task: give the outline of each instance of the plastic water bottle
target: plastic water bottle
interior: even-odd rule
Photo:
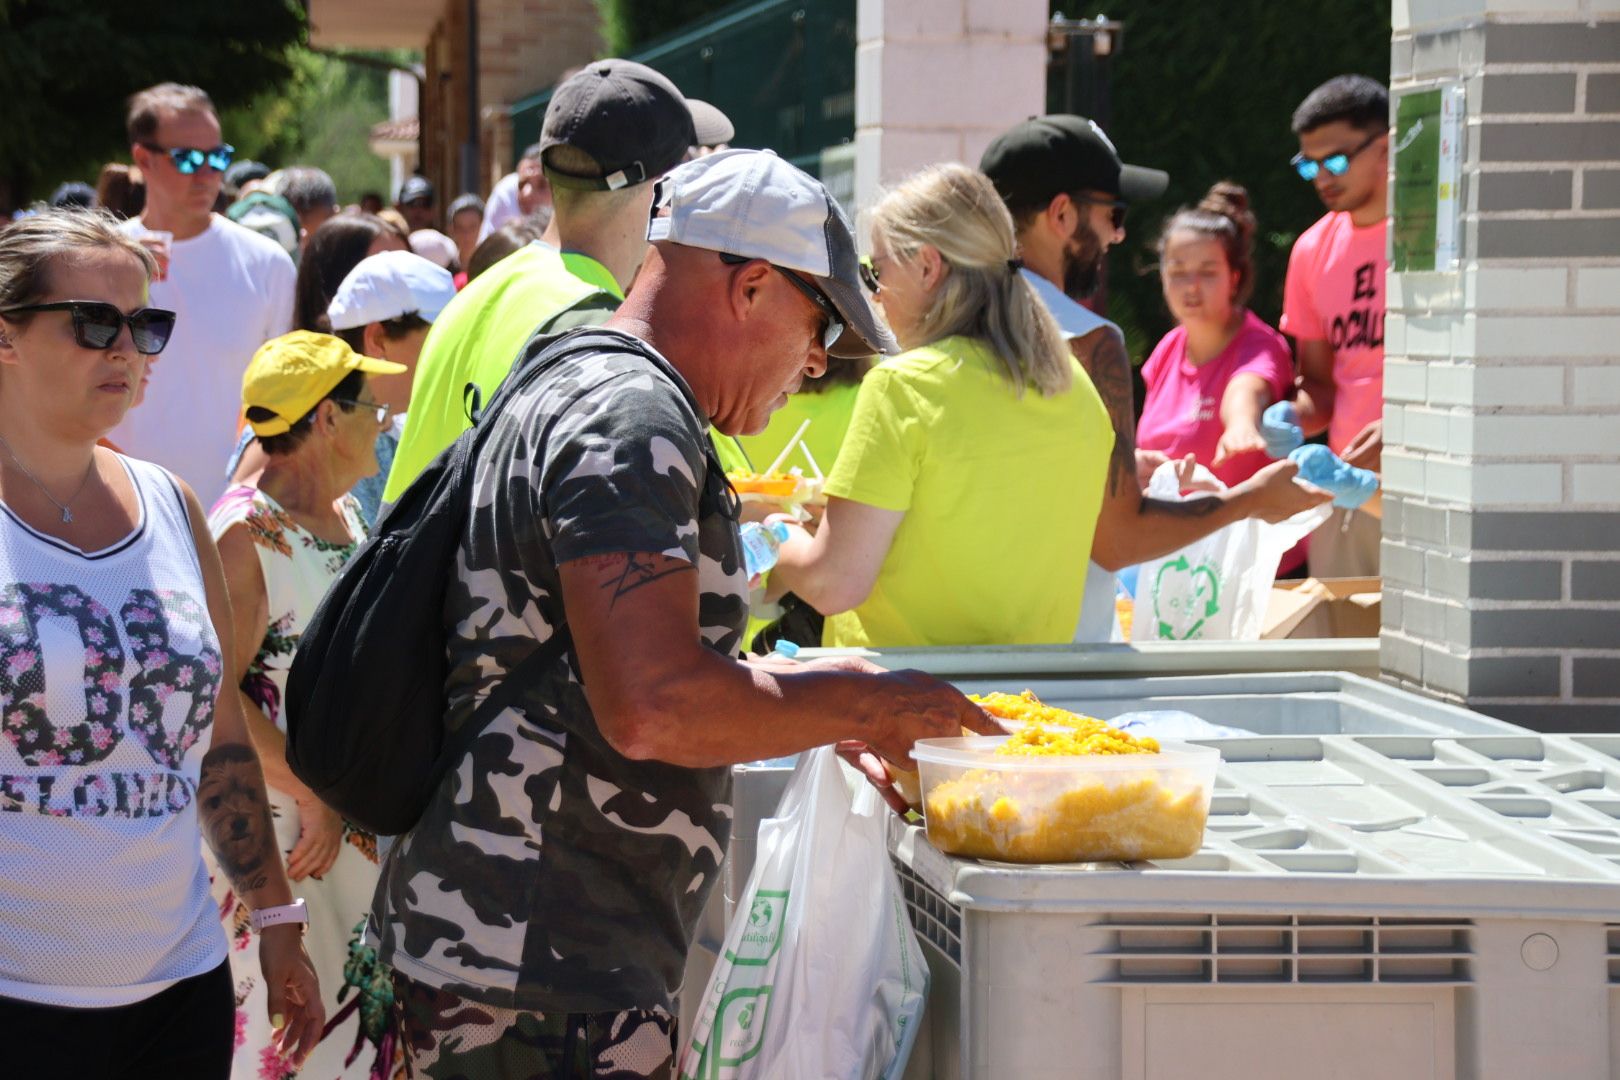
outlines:
[[[781,544],[788,539],[790,534],[786,524],[779,520],[768,524],[750,522],[741,526],[740,533],[746,574],[751,579],[770,570],[776,564]]]

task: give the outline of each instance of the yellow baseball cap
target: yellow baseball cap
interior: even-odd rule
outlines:
[[[248,421],[255,435],[267,437],[286,433],[354,370],[377,374],[399,374],[409,370],[404,365],[355,353],[341,338],[303,330],[295,331],[265,342],[255,353],[244,374],[242,398],[245,409],[262,408],[277,414],[268,420]]]

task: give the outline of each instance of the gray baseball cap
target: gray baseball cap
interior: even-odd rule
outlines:
[[[725,150],[681,165],[660,180],[647,239],[675,243],[753,259],[761,259],[810,278],[843,317],[845,330],[828,351],[839,358],[899,353],[899,344],[873,311],[861,287],[853,228],[844,212],[820,182],[768,150]]]

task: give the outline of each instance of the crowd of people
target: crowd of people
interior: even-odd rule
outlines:
[[[1219,180],[1197,204],[1168,214],[1153,246],[1174,328],[1146,358],[1140,421],[1123,334],[1086,304],[1134,206],[1163,197],[1167,173],[1124,163],[1108,133],[1084,117],[1050,114],[1011,127],[972,166],[939,163],[890,187],[861,238],[822,183],[767,151],[729,149],[731,122],[642,64],[606,59],[576,70],[554,92],[539,141],[490,192],[441,203],[425,177],[346,207],[320,168],[237,162],[205,91],[166,82],[133,96],[126,118],[132,158],[0,232],[0,722],[10,743],[0,793],[0,1020],[39,1034],[13,1050],[27,1075],[283,1078],[387,1075],[401,1063],[419,1077],[674,1076],[676,992],[691,934],[729,843],[730,765],[836,743],[879,786],[916,740],[996,727],[948,683],[845,656],[795,663],[762,643],[890,646],[1108,641],[1117,573],[1249,517],[1279,522],[1330,499],[1268,453],[1268,409],[1289,401],[1298,426],[1355,465],[1379,467],[1388,100],[1383,87],[1358,75],[1330,79],[1295,112],[1296,170],[1328,208],[1291,254],[1280,328],[1253,313],[1255,211],[1240,184]],[[476,424],[482,439],[443,611],[446,730],[479,723],[412,830],[374,837],[327,806],[287,765],[284,693],[301,634],[346,561],[432,462]],[[762,516],[726,479],[792,451],[798,437],[827,471],[822,499],[793,517],[769,575],[748,579],[738,527]],[[1329,577],[1377,573],[1377,505],[1335,514],[1300,556]],[[1163,465],[1208,467],[1221,484],[1175,502],[1146,496],[1147,477]],[[510,677],[522,683],[493,716],[478,707]],[[518,392],[492,402],[514,371],[534,371]]]

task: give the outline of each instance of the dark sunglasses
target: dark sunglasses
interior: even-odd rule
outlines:
[[[136,350],[145,355],[160,354],[168,343],[176,322],[176,312],[154,308],[144,308],[126,316],[116,307],[110,303],[77,300],[31,305],[8,309],[0,313],[7,316],[25,313],[59,311],[71,312],[75,338],[80,347],[104,351],[113,345],[125,324],[129,325]]]
[[[1110,221],[1113,228],[1118,231],[1123,228],[1129,206],[1127,202],[1119,200],[1099,199],[1081,195],[1072,196],[1072,201],[1083,204],[1105,206],[1111,209]]]
[[[1290,159],[1290,163],[1300,177],[1307,182],[1314,181],[1324,168],[1332,176],[1342,176],[1347,172],[1351,160],[1382,136],[1386,132],[1379,132],[1372,135],[1351,151],[1332,154],[1320,159],[1309,158],[1301,153]]]
[[[234,156],[234,147],[224,144],[207,150],[194,148],[164,148],[152,143],[140,143],[145,148],[156,153],[164,153],[169,156],[177,171],[183,175],[192,175],[205,165],[217,171],[223,172],[230,167]]]
[[[771,267],[786,278],[821,310],[828,320],[823,336],[823,348],[829,351],[846,329],[843,317],[829,299],[817,289],[788,269],[771,263]],[[754,261],[748,257],[720,252],[721,260],[729,264],[739,264]]]

